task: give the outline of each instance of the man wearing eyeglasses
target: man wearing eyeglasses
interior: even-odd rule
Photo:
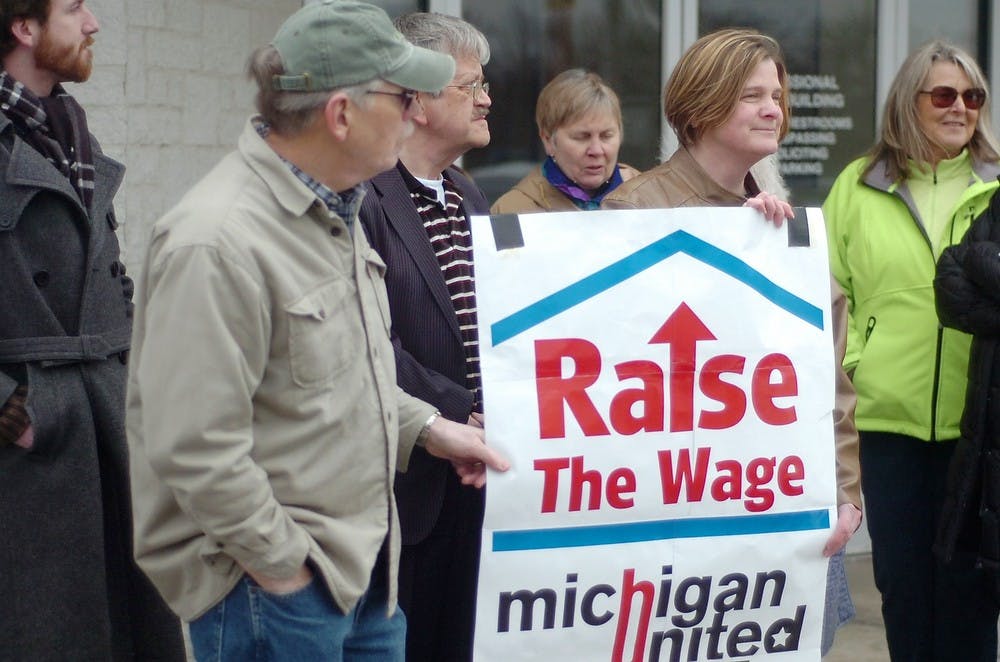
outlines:
[[[413,46],[400,35],[380,8],[350,0],[326,0],[306,5],[287,20],[271,43],[253,54],[248,67],[257,86],[258,115],[248,122],[236,148],[155,225],[137,299],[127,416],[135,506],[137,560],[171,606],[189,625],[197,660],[404,660],[405,619],[395,607],[399,533],[392,491],[394,468],[404,469],[415,444],[434,456],[451,459],[463,485],[483,486],[486,466],[502,470],[507,464],[484,444],[482,430],[441,418],[434,408],[397,388],[383,278],[384,266],[357,225],[362,181],[393,164],[418,112],[414,90],[435,94],[452,80],[455,65],[449,56]]]
[[[487,117],[491,103],[482,68],[490,56],[489,43],[479,30],[461,19],[434,13],[415,13],[396,18],[395,25],[413,44],[451,55],[457,63],[453,79],[438,93],[420,93],[415,103],[413,135],[404,143],[398,164],[367,182],[369,190],[359,215],[372,244],[387,264],[386,282],[392,316],[392,337],[399,385],[410,394],[434,404],[446,419],[480,425],[482,412],[471,240],[468,219],[471,214],[488,213],[488,203],[474,183],[452,164],[470,149],[487,145],[490,139]],[[482,493],[459,484],[444,462],[417,449],[405,474],[397,474],[395,483],[403,540],[400,568],[400,601],[407,618],[407,662],[470,661],[483,505]]]

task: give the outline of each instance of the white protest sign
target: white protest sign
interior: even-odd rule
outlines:
[[[818,660],[827,563],[820,553],[836,515],[833,429],[834,375],[826,240],[819,209],[792,228],[775,228],[752,209],[691,208],[668,210],[610,211],[472,218],[487,440],[513,462],[510,472],[489,476],[478,594],[475,651],[479,661],[536,660]]]

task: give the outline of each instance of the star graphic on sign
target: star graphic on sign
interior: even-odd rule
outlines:
[[[773,647],[778,647],[785,648],[787,640],[791,635],[791,633],[787,626],[783,626],[780,630],[776,631],[772,636]]]

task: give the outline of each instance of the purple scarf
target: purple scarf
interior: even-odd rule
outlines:
[[[598,210],[604,197],[623,182],[618,165],[614,167],[611,178],[595,191],[594,195],[590,195],[563,172],[551,157],[548,157],[542,166],[542,174],[549,183],[568,197],[580,210]]]

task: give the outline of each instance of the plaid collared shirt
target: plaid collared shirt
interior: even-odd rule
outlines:
[[[282,161],[286,164],[296,177],[301,181],[321,200],[331,213],[336,215],[344,221],[350,232],[354,232],[354,223],[361,205],[364,194],[364,188],[360,183],[351,189],[340,193],[334,191],[302,170],[293,163],[282,157]],[[261,138],[266,138],[270,130],[269,124],[258,118],[254,120],[254,126]]]

